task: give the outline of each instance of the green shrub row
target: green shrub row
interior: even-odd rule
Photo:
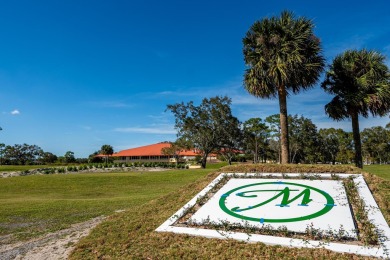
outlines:
[[[170,168],[185,169],[189,167],[186,164],[182,163],[180,163],[176,165],[175,163],[157,162],[134,162],[132,163],[128,163],[124,164],[126,168],[127,167],[153,167]]]
[[[68,172],[74,172],[83,171],[96,168],[97,169],[115,168],[132,167],[154,167],[169,168],[184,169],[188,169],[187,165],[183,163],[175,164],[176,163],[156,162],[135,162],[131,163],[120,163],[104,164],[100,163],[96,164],[91,164],[75,166],[60,167],[46,168],[40,168],[36,170],[39,172],[45,174],[63,173]],[[24,174],[27,175],[28,173]]]

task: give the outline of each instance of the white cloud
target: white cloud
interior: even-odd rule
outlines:
[[[155,125],[157,126],[147,127],[135,127],[115,128],[114,130],[115,132],[130,133],[152,134],[164,134],[162,135],[176,134],[177,132],[172,126],[164,125]]]
[[[278,105],[278,99],[276,98],[266,99],[258,98],[249,94],[250,93],[232,93],[231,95],[227,95],[232,99],[232,104],[235,105],[254,105],[258,106],[261,105],[267,106],[272,105]]]
[[[207,85],[195,87],[188,87],[184,86],[178,87],[172,87],[173,90],[169,90],[163,91],[156,93],[154,93],[153,97],[161,98],[161,96],[166,97],[183,97],[181,98],[190,97],[195,97],[195,99],[200,99],[207,98],[215,96],[222,96],[226,95],[232,97],[235,93],[242,95],[242,92],[244,92],[242,85],[242,80],[240,79],[238,80],[233,80],[225,82],[221,84],[213,85]],[[244,103],[249,102],[244,100]]]
[[[167,111],[164,111],[159,114],[155,115],[148,115],[147,117],[151,119],[150,121],[155,123],[152,125],[171,125],[171,122],[173,122],[173,115]]]
[[[12,115],[19,115],[20,113],[20,111],[16,109],[12,111],[9,113]]]

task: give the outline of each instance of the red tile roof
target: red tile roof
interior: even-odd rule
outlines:
[[[163,142],[165,143],[160,143],[133,148],[125,150],[123,150],[113,154],[112,156],[116,157],[137,156],[162,156],[163,154],[161,150],[166,147],[170,147],[171,143]],[[195,156],[199,154],[193,151],[189,150],[190,151],[182,151],[181,150],[180,155],[185,156]]]

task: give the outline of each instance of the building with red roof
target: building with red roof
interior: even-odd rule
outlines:
[[[163,154],[162,149],[165,148],[169,148],[172,144],[169,142],[162,142],[160,143],[154,144],[123,150],[113,154],[112,157],[116,157],[116,162],[140,162],[140,161],[144,162],[148,161],[149,162],[175,162],[175,155],[167,155]],[[200,154],[195,150],[181,150],[178,155],[180,161],[186,161],[195,159],[195,156]],[[208,159],[216,159],[215,156],[217,155],[210,155]]]

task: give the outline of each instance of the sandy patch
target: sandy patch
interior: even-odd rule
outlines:
[[[48,234],[42,237],[27,241],[10,244],[0,245],[0,259],[6,260],[11,259],[19,259],[17,260],[26,259],[38,260],[48,259],[52,260],[63,259],[67,259],[67,258],[74,248],[75,244],[83,237],[87,236],[93,228],[103,221],[106,217],[101,216],[82,223],[74,224],[70,228],[56,232]]]

